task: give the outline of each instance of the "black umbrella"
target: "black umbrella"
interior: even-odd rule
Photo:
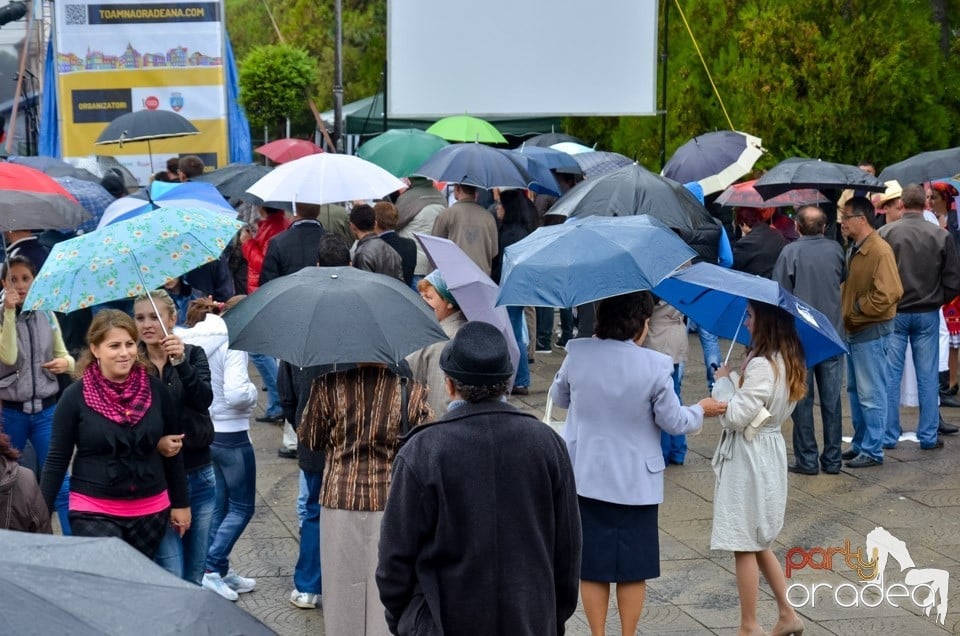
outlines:
[[[477,143],[461,143],[449,145],[440,149],[418,169],[413,173],[437,181],[470,185],[486,189],[505,187],[528,188],[536,179],[512,160],[509,155],[490,147]]]
[[[296,273],[270,281],[225,314],[231,348],[274,356],[300,367],[349,363],[378,363],[397,364],[409,353],[446,338],[433,312],[417,293],[395,278],[348,267],[325,268],[309,267]]]
[[[810,188],[821,190],[838,190],[851,189],[878,192],[885,192],[886,186],[882,181],[855,166],[824,161],[817,159],[788,158],[775,166],[754,183],[754,187],[763,198],[768,199],[791,190]]]
[[[720,234],[720,224],[686,188],[671,180],[651,172],[639,164],[632,164],[602,176],[585,180],[570,190],[551,207],[547,214],[569,217],[582,217],[594,215],[609,216],[625,216],[648,214],[676,232],[686,243],[702,254],[716,252]]]
[[[71,164],[56,158],[43,156],[11,156],[6,159],[7,161],[34,168],[54,178],[63,178],[67,177],[84,181],[99,182],[100,178],[84,168],[80,168],[76,167]]]
[[[124,143],[140,141],[147,141],[148,155],[150,156],[151,172],[153,172],[151,141],[160,139],[175,138],[199,134],[199,130],[187,119],[175,112],[160,110],[148,110],[144,109],[119,116],[108,124],[95,141],[96,145],[113,144],[119,144],[121,148]]]
[[[231,163],[224,167],[201,175],[193,180],[212,183],[224,198],[242,198],[248,188],[272,170],[271,168],[253,163]]]
[[[562,133],[553,132],[536,135],[524,141],[524,145],[530,146],[549,147],[557,143],[568,142],[586,145],[579,139],[570,135]]]
[[[960,147],[920,153],[902,161],[886,167],[879,175],[879,180],[883,181],[896,180],[903,185],[912,184],[921,184],[928,181],[942,179],[960,173]]]
[[[70,634],[74,636],[149,634],[199,634],[266,635],[274,633],[255,618],[227,600],[174,576],[119,539],[38,535],[0,530],[0,566],[5,574],[0,579],[0,633],[27,635]]]

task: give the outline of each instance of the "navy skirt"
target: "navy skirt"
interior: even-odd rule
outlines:
[[[586,581],[607,582],[634,582],[660,577],[660,563],[658,527],[658,505],[621,505],[578,496],[583,535],[581,579]]]

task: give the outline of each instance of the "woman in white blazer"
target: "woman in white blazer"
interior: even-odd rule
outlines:
[[[644,290],[600,301],[596,315],[596,338],[571,340],[567,345],[567,355],[549,391],[556,405],[567,408],[566,440],[574,468],[583,530],[583,551],[581,577],[581,597],[592,634],[604,635],[611,582],[615,582],[622,633],[635,634],[645,599],[646,579],[659,577],[658,505],[663,501],[663,474],[665,463],[660,444],[661,431],[676,435],[699,432],[705,416],[716,416],[725,412],[725,405],[709,397],[690,407],[683,407],[674,391],[672,358],[642,347],[653,308],[652,295]]]

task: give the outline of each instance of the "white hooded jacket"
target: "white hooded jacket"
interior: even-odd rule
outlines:
[[[211,382],[214,396],[209,412],[216,432],[223,433],[249,431],[249,419],[257,402],[258,394],[257,389],[248,376],[248,357],[246,352],[228,349],[228,334],[226,325],[222,318],[214,314],[208,314],[203,321],[189,329],[176,328],[175,333],[186,343],[202,347],[208,359],[211,375]]]

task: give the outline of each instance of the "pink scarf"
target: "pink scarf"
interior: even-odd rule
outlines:
[[[152,396],[148,375],[145,369],[139,365],[135,366],[128,377],[122,382],[118,383],[106,379],[97,364],[90,364],[82,375],[84,401],[89,407],[107,419],[116,423],[133,427],[142,419],[152,403]]]

